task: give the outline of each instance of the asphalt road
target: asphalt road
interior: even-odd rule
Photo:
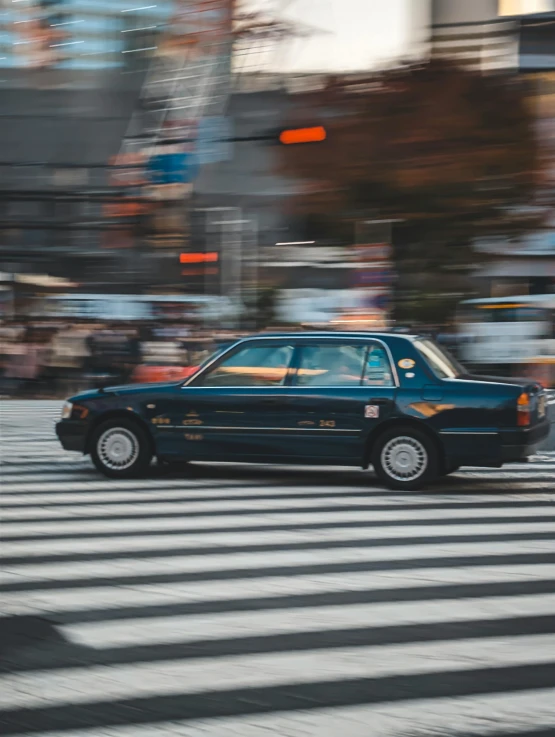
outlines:
[[[74,737],[176,734],[198,737],[313,737],[381,737],[445,735],[555,735],[555,454],[544,453],[528,464],[501,470],[465,469],[423,493],[388,492],[369,473],[335,468],[326,469],[199,465],[189,469],[156,469],[143,481],[110,481],[98,476],[87,459],[61,451],[52,432],[60,404],[55,402],[5,402],[0,411],[1,516],[0,723],[4,735],[45,734]]]

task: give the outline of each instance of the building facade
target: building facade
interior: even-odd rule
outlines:
[[[479,0],[433,0],[430,10],[431,26],[429,51],[432,56],[450,58],[467,67],[485,74],[507,74],[520,81],[526,91],[528,103],[536,119],[536,127],[548,176],[547,185],[548,194],[555,192],[555,3],[551,0]],[[510,242],[503,238],[476,242],[476,249],[494,257],[477,275],[483,296],[555,292],[555,215],[546,209],[543,227],[527,237]]]
[[[173,0],[22,0],[16,3],[7,2],[3,4],[0,38],[0,67],[11,68],[55,68],[76,70],[118,68],[129,64],[129,57],[155,48],[157,36],[172,14],[174,4]]]

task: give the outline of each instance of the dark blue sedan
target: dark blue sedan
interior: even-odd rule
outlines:
[[[121,386],[78,394],[66,403],[56,432],[64,448],[90,454],[98,470],[111,477],[137,477],[146,472],[154,456],[161,462],[206,461],[331,465],[373,467],[379,478],[392,489],[418,489],[464,465],[497,467],[526,458],[549,433],[543,387],[531,381],[471,376],[435,343],[423,337],[391,334],[317,332],[258,336],[241,340],[207,361],[193,377],[179,383]]]

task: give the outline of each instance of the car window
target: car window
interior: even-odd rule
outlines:
[[[294,384],[300,386],[360,386],[364,369],[367,346],[363,344],[359,345],[316,344],[302,347]]]
[[[446,351],[430,340],[415,340],[414,345],[427,364],[438,378],[442,379],[449,378],[456,378],[464,374],[464,370],[452,356]]]
[[[393,387],[395,384],[392,373],[391,364],[385,349],[381,345],[373,344],[368,347],[365,363],[365,369],[362,382],[364,386],[376,386]]]
[[[267,345],[265,346],[247,346],[227,357],[215,367],[199,378],[198,386],[212,387],[221,386],[258,386],[262,387],[279,386],[284,385],[294,349],[292,345]]]

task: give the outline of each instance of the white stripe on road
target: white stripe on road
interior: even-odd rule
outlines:
[[[239,488],[241,497],[247,498],[272,495],[278,498],[295,494],[319,497],[324,493],[335,494],[340,498],[347,497],[355,491],[368,493],[367,503],[372,502],[372,492],[361,473],[361,485],[354,488],[352,484],[326,486],[315,482],[306,485],[286,483],[277,487],[275,476],[267,487],[259,478],[253,480],[247,479],[176,478],[168,479],[160,478],[144,481],[97,482],[93,479],[84,482],[82,474],[78,481],[71,481],[71,491],[52,493],[60,489],[61,482],[67,482],[66,476],[56,476],[52,483],[49,476],[46,483],[37,480],[32,483],[3,483],[1,502],[3,509],[15,504],[31,506],[37,504],[47,506],[52,503],[63,504],[62,511],[67,507],[78,506],[85,502],[120,502],[122,506],[127,502],[133,503],[142,500],[155,501],[162,496],[167,499],[190,503],[188,497],[205,497],[207,502],[213,497],[225,497],[226,493],[236,494],[235,488]],[[382,503],[413,498],[405,495],[396,495],[392,492]],[[427,499],[432,502],[436,497],[429,495]],[[82,510],[84,514],[91,504]],[[117,506],[110,503],[110,508]]]
[[[232,612],[186,616],[153,617],[69,625],[59,627],[65,637],[81,646],[98,649],[167,644],[190,643],[206,639],[228,639],[314,632],[329,629],[380,627],[444,623],[462,623],[475,620],[492,620],[522,616],[551,616],[555,607],[555,594],[540,594],[528,596],[495,596],[477,599],[456,598],[449,600],[344,605],[321,607],[312,607],[252,612]]]
[[[48,521],[50,517],[69,517],[82,518],[88,516],[94,516],[110,518],[116,515],[128,515],[133,519],[158,514],[168,514],[227,515],[239,512],[279,512],[285,510],[307,509],[314,508],[316,512],[322,507],[329,507],[349,505],[360,507],[377,508],[378,514],[382,510],[391,510],[394,503],[385,495],[381,498],[351,496],[347,493],[339,493],[336,497],[292,498],[281,498],[273,495],[268,499],[253,498],[232,500],[219,499],[215,501],[208,498],[204,501],[154,502],[146,507],[136,504],[90,505],[85,510],[80,506],[75,504],[61,508],[49,507],[14,509],[7,508],[2,510],[2,518],[4,523],[9,521],[42,520]],[[406,497],[397,503],[402,507],[405,503],[411,506],[429,504],[433,506],[437,504],[436,500],[424,499],[407,501]],[[473,511],[492,503],[491,498],[472,500]],[[520,505],[516,503],[514,509],[518,509]],[[465,512],[463,507],[459,512]]]
[[[59,442],[54,434],[49,434],[45,435],[45,431],[35,431],[34,434],[26,430],[20,433],[11,433],[2,440],[2,445],[6,448],[11,448],[15,450],[26,450],[17,444],[16,440],[23,439],[27,440],[27,448],[33,452],[44,449],[51,449],[55,447],[60,448]]]
[[[479,639],[398,645],[262,654],[190,661],[137,663],[133,665],[71,669],[59,671],[40,671],[30,674],[11,675],[0,679],[0,705],[6,708],[34,708],[48,703],[48,707],[99,701],[196,693],[241,688],[258,688],[321,682],[360,678],[384,678],[399,675],[424,675],[444,672],[529,665],[540,665],[552,662],[555,635],[512,637],[508,648],[506,638]]]
[[[234,734],[243,737],[259,737],[263,735],[315,737],[369,737],[368,725],[372,725],[371,737],[397,737],[417,733],[421,735],[447,735],[446,729],[458,735],[480,735],[484,737],[514,736],[533,730],[550,729],[555,733],[555,719],[553,707],[555,700],[555,689],[538,689],[506,694],[498,693],[473,696],[421,699],[371,705],[296,710],[273,713],[195,720],[176,720],[143,725],[139,724],[106,727],[103,732],[111,737],[159,737],[164,734],[186,737],[229,737]],[[97,727],[49,732],[49,737],[93,737],[99,734]]]
[[[531,596],[495,596],[479,599],[457,599],[430,601],[359,604],[260,611],[255,615],[251,612],[232,612],[170,617],[155,617],[66,625],[59,627],[64,636],[80,645],[97,649],[194,642],[206,639],[224,639],[315,632],[331,629],[427,624],[464,622],[483,619],[491,620],[534,615],[550,616],[555,606],[555,594],[535,594]]]
[[[87,514],[89,510],[97,510],[93,504],[82,507],[81,503],[98,501],[98,505],[105,510],[125,511],[131,507],[136,511],[139,507],[133,503],[144,499],[154,502],[161,496],[174,500],[171,504],[186,503],[190,506],[187,496],[203,496],[208,502],[212,496],[225,497],[226,493],[235,494],[234,488],[240,489],[241,497],[254,498],[271,493],[278,501],[280,496],[301,492],[317,496],[322,494],[322,487],[295,487],[287,486],[267,488],[258,484],[254,489],[254,484],[242,480],[186,479],[154,479],[150,481],[120,481],[110,489],[109,482],[82,481],[82,475],[79,481],[70,480],[72,491],[58,494],[48,493],[49,489],[56,490],[68,480],[64,477],[57,481],[27,484],[4,484],[1,502],[2,510],[7,512],[12,505],[23,505],[31,507],[38,504],[43,512],[51,503],[63,503],[64,506],[54,507],[60,516],[66,512],[71,514],[79,507],[82,514]],[[337,495],[353,493],[353,486],[340,487],[330,486],[329,491],[337,491]],[[103,502],[120,502],[122,503],[103,506]],[[225,498],[219,502],[226,504]],[[25,512],[24,506],[20,511]],[[172,511],[171,507],[166,511]]]
[[[186,513],[181,517],[158,519],[150,519],[146,517],[132,517],[122,520],[80,520],[54,521],[21,522],[4,525],[2,531],[2,541],[18,536],[74,534],[78,536],[87,533],[98,534],[142,532],[177,530],[184,532],[200,531],[204,529],[223,529],[248,526],[266,527],[280,525],[334,524],[338,526],[350,522],[396,522],[400,524],[417,519],[424,519],[428,522],[457,519],[461,516],[471,517],[478,522],[486,523],[490,519],[519,516],[524,519],[538,519],[554,513],[554,506],[547,503],[541,506],[525,507],[518,504],[511,505],[509,501],[501,508],[471,507],[459,508],[455,502],[452,507],[444,509],[396,509],[388,502],[383,510],[359,511],[341,511],[297,513],[276,513],[276,508],[264,509],[265,513],[239,514],[219,512],[215,514],[187,519]],[[215,512],[213,504],[209,510]]]
[[[345,573],[327,573],[296,576],[270,576],[254,579],[248,578],[218,581],[216,586],[213,581],[133,585],[129,586],[93,586],[76,589],[44,590],[2,593],[2,608],[0,616],[49,613],[86,612],[106,609],[115,610],[126,607],[143,609],[149,606],[168,606],[201,602],[224,602],[239,599],[277,598],[291,596],[307,596],[313,594],[335,594],[343,592],[353,592],[410,589],[433,586],[453,586],[479,584],[490,584],[493,591],[496,584],[552,581],[555,577],[555,564],[522,565],[499,565],[447,568],[433,568]]]
[[[89,539],[17,541],[4,541],[1,546],[0,564],[3,558],[13,556],[28,556],[31,564],[34,557],[48,557],[56,555],[88,554],[103,553],[116,555],[122,552],[127,553],[178,549],[184,547],[200,548],[217,546],[282,545],[300,543],[327,543],[362,539],[366,537],[375,542],[419,537],[428,538],[427,543],[435,546],[437,536],[479,535],[484,537],[511,534],[533,535],[543,533],[553,533],[555,542],[555,522],[543,522],[541,518],[533,522],[527,520],[523,522],[491,523],[484,527],[470,523],[446,526],[440,522],[435,525],[376,527],[370,524],[366,527],[336,527],[328,529],[296,529],[279,531],[273,530],[246,533],[238,532],[193,533],[180,535],[161,535]]]
[[[65,458],[66,460],[81,459],[88,470],[93,470],[93,465],[89,458],[76,451],[66,451],[57,445],[57,439],[38,441],[34,439],[30,441],[26,432],[19,437],[11,436],[9,445],[4,439],[3,445],[3,457],[0,465],[22,481],[40,479],[40,472],[28,468],[27,461],[22,461],[18,464],[8,462],[9,455],[6,449],[10,447],[10,452],[23,457],[34,454],[34,448],[38,446],[49,455]],[[458,473],[472,473],[477,472],[489,475],[511,472],[543,471],[550,472],[555,470],[555,465],[550,454],[546,454],[546,459],[531,461],[527,463],[509,464],[499,468],[476,466],[463,466]],[[256,469],[262,474],[276,470],[300,470],[301,475],[317,472],[320,466],[306,466],[302,465],[254,463],[223,463],[215,462],[211,463],[198,461],[194,466],[206,470],[228,468],[232,470],[242,468]],[[359,473],[362,478],[367,478],[366,472],[358,467],[329,465],[322,467],[337,474],[346,471],[351,474]],[[122,482],[104,478],[98,471],[97,479],[107,487]],[[22,443],[26,443],[28,449],[20,447]]]
[[[373,499],[374,488],[368,486],[368,478],[360,473],[360,485],[353,483],[341,485],[318,483],[312,480],[310,484],[292,484],[286,477],[282,486],[276,486],[277,479],[272,477],[272,485],[266,486],[263,479],[246,479],[174,478],[169,479],[159,478],[146,481],[97,482],[94,478],[83,481],[83,474],[74,472],[66,474],[47,475],[41,474],[36,477],[17,477],[17,481],[4,480],[2,486],[1,505],[5,510],[15,505],[22,508],[26,506],[57,504],[61,514],[67,507],[86,505],[82,510],[84,514],[95,506],[91,502],[100,504],[110,501],[110,509],[117,508],[116,501],[122,504],[146,500],[156,501],[162,496],[165,500],[188,502],[188,497],[204,497],[208,502],[213,498],[238,493],[230,489],[238,488],[245,499],[271,495],[277,499],[295,494],[333,500],[332,493],[339,499],[348,499],[350,494],[357,492],[357,502],[376,503]],[[437,501],[437,494],[427,493],[412,496],[390,492],[381,504],[404,501],[408,503]],[[472,501],[479,505],[499,498],[498,494],[482,494],[472,496]],[[461,490],[456,500],[460,501],[469,500],[468,494]],[[69,484],[72,491],[52,493]],[[366,491],[367,497],[361,495]]]
[[[488,555],[511,556],[516,552],[514,542],[489,542],[443,543],[432,548],[428,545],[396,546],[381,548],[356,547],[305,551],[301,550],[270,551],[254,554],[250,552],[232,553],[210,556],[199,555],[144,558],[113,558],[109,560],[30,564],[4,566],[0,576],[0,583],[6,584],[56,581],[60,582],[73,579],[84,580],[94,577],[106,578],[133,577],[144,578],[146,584],[148,576],[200,574],[241,570],[256,570],[274,567],[292,567],[332,565],[348,565],[362,563],[409,561],[418,558],[430,563],[440,558],[472,557],[478,559]],[[518,554],[538,554],[555,552],[553,541],[537,541],[531,540],[518,542]]]

